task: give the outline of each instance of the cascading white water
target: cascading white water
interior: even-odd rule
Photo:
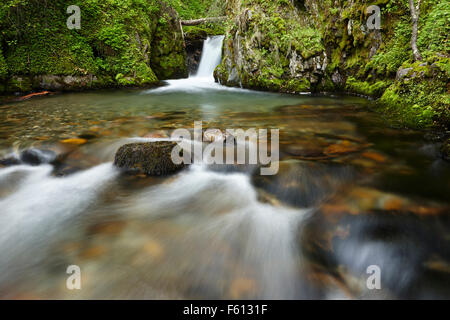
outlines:
[[[146,91],[146,93],[154,94],[176,92],[185,92],[194,93],[203,92],[205,89],[210,90],[239,90],[235,88],[228,88],[215,83],[214,76],[213,76],[215,68],[220,64],[221,60],[222,44],[223,44],[224,36],[213,36],[206,39],[204,43],[201,60],[199,66],[198,72],[186,79],[169,80],[165,81],[168,85],[163,87]]]
[[[198,71],[195,77],[198,78],[206,78],[213,79],[213,74],[216,67],[220,64],[221,58],[222,47],[224,36],[216,36],[212,37],[208,37],[205,41],[203,45],[203,49]]]
[[[110,163],[105,163],[62,179],[51,175],[53,167],[49,165],[44,165],[33,167],[26,165],[15,166],[0,170],[0,184],[11,184],[15,187],[10,194],[0,200],[0,250],[1,254],[0,265],[0,286],[4,286],[6,282],[15,280],[28,272],[30,267],[40,263],[53,243],[57,243],[64,235],[63,230],[68,230],[71,221],[97,201],[98,196],[120,172]],[[16,181],[17,175],[21,175],[22,179]]]
[[[127,187],[122,191],[122,185],[128,185],[131,178],[122,175],[109,163],[120,146],[126,143],[171,139],[125,138],[115,141],[108,140],[94,145],[87,145],[84,151],[95,150],[95,160],[105,163],[66,177],[52,176],[53,167],[48,164],[34,167],[24,165],[0,169],[0,260],[0,286],[15,288],[10,295],[20,292],[19,283],[38,292],[46,292],[52,297],[73,299],[74,293],[66,289],[66,266],[73,264],[83,267],[83,290],[79,291],[77,298],[188,298],[194,296],[213,298],[243,298],[284,299],[302,298],[301,258],[296,238],[299,228],[310,211],[262,203],[253,184],[250,171],[232,173],[216,172],[204,163],[196,164],[162,183],[151,179],[142,179],[152,183],[138,191]],[[187,79],[167,81],[167,86],[148,91],[160,103],[172,99],[179,99],[180,104],[186,105],[186,96],[194,97],[210,117],[220,98],[228,108],[233,102],[228,92],[239,92],[239,108],[244,97],[255,105],[255,97],[265,101],[266,94],[222,86],[214,82],[213,73],[220,61],[224,36],[209,37],[205,42],[198,73]],[[114,219],[122,220],[124,229],[120,236],[114,234]],[[104,190],[110,203],[106,204],[101,196]],[[283,100],[277,96],[277,103]]]

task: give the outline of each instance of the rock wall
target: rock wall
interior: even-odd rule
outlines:
[[[299,92],[310,91],[312,87],[318,85],[327,67],[328,59],[322,43],[320,34],[308,17],[300,12],[293,3],[286,1],[263,2],[257,1],[235,1],[230,1],[228,13],[232,18],[224,44],[223,61],[216,71],[216,76],[222,84],[258,89],[264,89],[285,92]]]
[[[158,22],[151,47],[151,66],[156,75],[160,79],[165,79],[186,78],[188,75],[185,46],[180,18],[177,12],[167,4],[163,3],[162,6],[162,12]]]
[[[424,57],[424,61],[414,62],[410,45],[411,33],[411,20],[407,0],[376,0],[372,1],[358,0],[277,0],[272,1],[248,0],[229,0],[227,12],[229,18],[223,53],[223,60],[215,72],[216,79],[225,85],[285,92],[320,92],[345,91],[372,97],[379,100],[379,109],[395,124],[413,127],[441,126],[448,129],[450,122],[450,97],[449,93],[450,51],[448,42],[450,11],[450,3],[446,0],[422,0],[418,45]],[[369,5],[377,5],[381,10],[381,29],[370,30],[367,23],[373,12],[367,12]]]

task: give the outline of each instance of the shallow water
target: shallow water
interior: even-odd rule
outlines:
[[[19,165],[0,168],[0,298],[27,299],[92,299],[117,298],[138,299],[181,298],[194,299],[250,298],[285,299],[318,298],[322,299],[373,298],[450,298],[450,166],[436,156],[436,145],[423,141],[423,133],[389,128],[378,115],[368,111],[369,101],[353,97],[273,94],[223,87],[206,78],[169,81],[166,86],[150,90],[121,90],[63,94],[0,106],[0,158],[30,147],[53,150],[64,155],[58,165]],[[123,175],[112,164],[116,150],[126,142],[155,140],[167,137],[175,128],[192,128],[194,121],[202,121],[206,128],[280,128],[280,172],[274,176],[261,176],[252,167],[195,165],[173,176],[157,178]],[[79,265],[82,276],[82,290],[67,290],[66,285],[68,265]],[[381,290],[369,290],[366,285],[370,265],[380,266]],[[62,141],[81,137],[85,143],[76,145]]]

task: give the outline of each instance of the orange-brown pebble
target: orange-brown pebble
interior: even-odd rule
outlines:
[[[380,163],[382,163],[386,161],[386,158],[382,155],[378,153],[374,152],[365,152],[361,154],[364,157]]]
[[[86,139],[78,138],[68,138],[70,139],[61,140],[61,144],[62,143],[77,145],[81,145],[86,143],[87,141]]]

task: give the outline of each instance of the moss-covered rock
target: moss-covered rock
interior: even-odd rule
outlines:
[[[257,1],[245,1],[245,5],[241,6],[239,1],[231,1],[229,9],[235,19],[228,21],[227,34],[224,44],[224,57],[220,66],[216,69],[215,76],[221,83],[232,86],[242,86],[250,88],[286,92],[300,92],[311,91],[318,83],[326,68],[326,57],[320,33],[314,26],[311,21],[304,19],[292,2],[283,0],[265,2]]]
[[[130,173],[145,174],[151,176],[155,176],[166,175],[177,172],[186,166],[183,164],[176,164],[172,161],[171,154],[177,143],[168,141],[160,141],[156,142],[127,144],[119,148],[115,156],[114,165]]]
[[[45,89],[40,83],[52,83],[50,87],[59,87],[63,89],[75,89],[95,87],[124,86],[146,86],[158,84],[160,79],[186,75],[186,64],[179,18],[175,11],[164,2],[159,0],[87,1],[78,1],[60,0],[48,1],[44,4],[38,1],[30,0],[15,1],[8,0],[0,3],[0,51],[0,81],[4,90],[11,92],[21,91],[23,86],[5,79],[13,76],[30,78],[34,89]],[[79,5],[81,12],[81,29],[70,29],[66,26],[66,22],[69,15],[65,13],[69,5]],[[57,77],[50,81],[42,81],[42,76]],[[29,85],[22,89],[28,91]],[[168,23],[162,23],[165,18]],[[158,77],[153,69],[157,70]]]
[[[167,79],[184,78],[188,76],[186,57],[186,52],[184,46],[184,40],[179,17],[176,11],[172,8],[163,3],[160,15],[157,24],[155,36],[152,44],[151,57],[152,55],[151,64],[152,68],[156,75],[160,79]]]
[[[30,77],[24,76],[12,76],[6,83],[6,91],[9,92],[28,92],[32,90],[32,80]]]
[[[450,119],[449,87],[450,51],[448,39],[450,32],[450,2],[443,0],[422,0],[418,44],[424,58],[422,62],[414,63],[411,48],[411,19],[407,0],[381,0],[370,2],[359,0],[350,1],[314,0],[293,1],[285,0],[268,1],[252,0],[234,0],[228,2],[227,36],[224,43],[222,63],[216,68],[215,76],[222,84],[267,90],[294,92],[311,91],[345,91],[379,99],[378,107],[393,123],[405,126],[422,128],[432,126],[449,127]],[[378,5],[381,10],[381,30],[369,30],[367,23],[370,13],[366,13],[369,5]]]

